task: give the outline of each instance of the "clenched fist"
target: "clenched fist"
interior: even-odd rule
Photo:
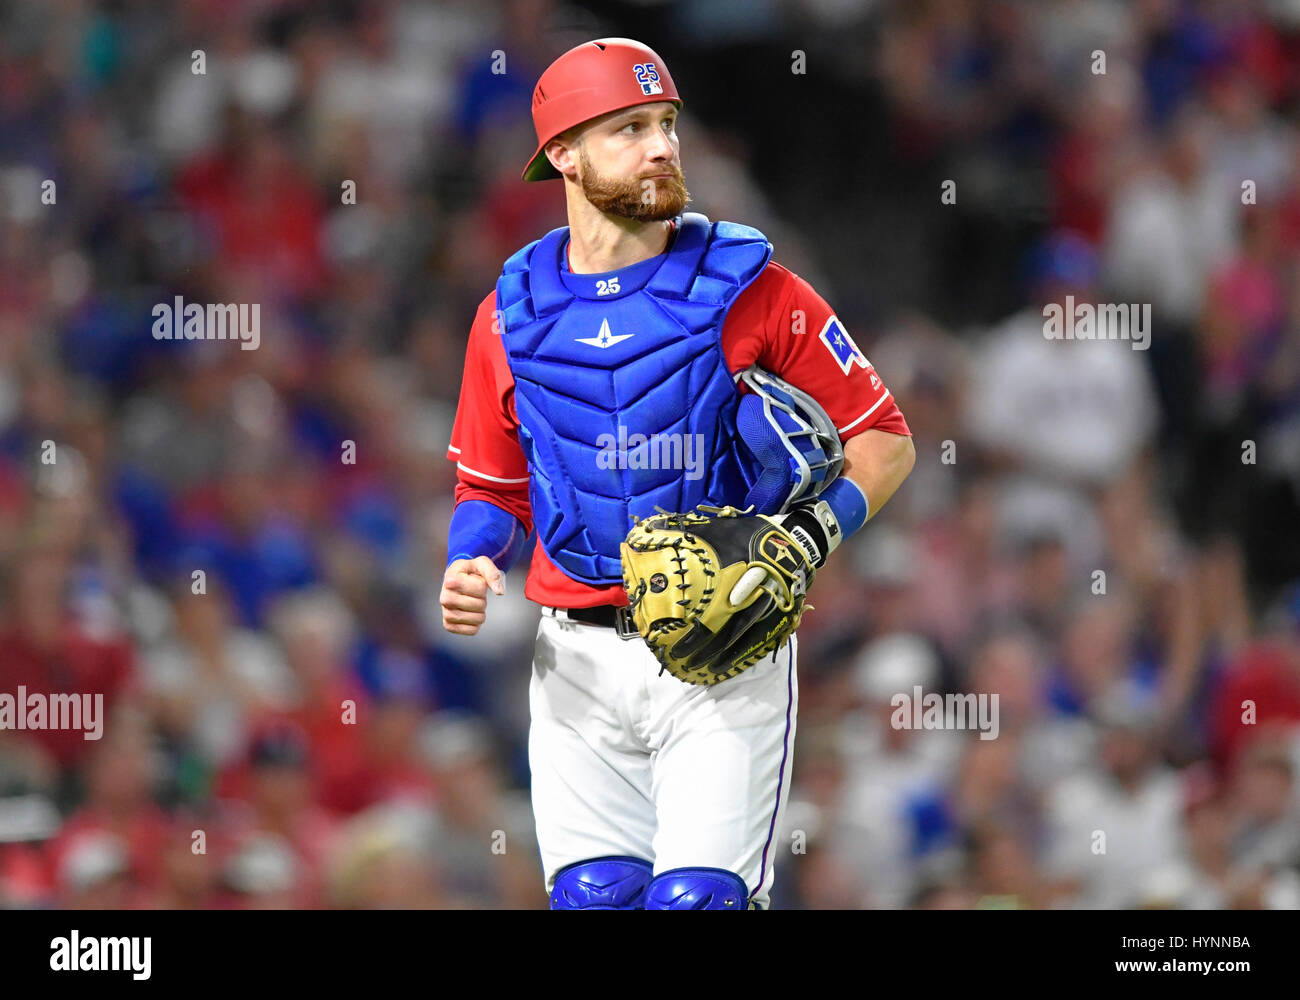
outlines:
[[[488,556],[479,556],[472,560],[454,560],[447,568],[440,596],[444,629],[455,634],[475,635],[486,618],[486,593],[489,588],[498,595],[505,594],[505,577]]]

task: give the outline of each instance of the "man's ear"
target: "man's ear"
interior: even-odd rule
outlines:
[[[577,171],[579,140],[575,140],[569,133],[563,133],[548,143],[544,151],[551,165],[565,178],[576,179]]]

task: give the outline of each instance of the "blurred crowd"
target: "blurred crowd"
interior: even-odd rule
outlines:
[[[518,182],[533,141],[528,98],[541,69],[572,44],[603,35],[635,36],[660,50],[684,95],[683,166],[698,211],[762,228],[780,261],[814,282],[891,387],[915,435],[918,464],[896,499],[819,573],[800,635],[800,716],[773,905],[785,907],[1300,907],[1300,1],[790,0],[564,5],[546,0],[19,2],[0,9],[0,689],[103,694],[104,734],[0,730],[0,907],[545,907],[528,793],[527,688],[538,610],[521,597],[526,558],[476,638],[445,634],[437,610],[455,470],[445,458],[471,316],[511,252],[565,221],[559,185]],[[261,345],[153,339],[151,309],[179,295],[188,302],[259,303]],[[1151,343],[1045,338],[1043,304],[1073,300],[1151,305]],[[891,725],[892,697],[915,690],[997,694],[998,736]]]

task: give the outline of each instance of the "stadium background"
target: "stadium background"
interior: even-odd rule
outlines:
[[[828,299],[895,393],[915,435],[919,463],[897,497],[818,578],[801,637],[801,717],[774,904],[785,907],[1300,907],[1300,142],[1300,2],[792,0],[603,3],[46,2],[6,4],[0,34],[0,688],[104,693],[105,737],[0,731],[0,907],[544,907],[526,788],[527,677],[537,611],[522,598],[522,566],[475,639],[446,635],[437,607],[454,470],[444,457],[472,312],[511,251],[565,221],[559,185],[517,181],[533,142],[528,96],[550,58],[593,36],[636,36],[663,54],[687,103],[679,130],[693,210],[753,225]],[[1040,305],[1064,296],[1153,306],[1152,346],[1045,340]],[[154,341],[151,308],[180,294],[188,301],[260,303],[261,347]],[[1000,694],[1000,736],[891,729],[889,695],[912,688]]]

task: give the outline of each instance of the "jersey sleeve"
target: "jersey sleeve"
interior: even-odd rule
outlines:
[[[482,301],[471,326],[457,410],[446,458],[456,463],[458,480],[455,492],[456,504],[468,499],[486,500],[514,515],[528,532],[532,529],[531,509],[528,497],[529,469],[519,440],[517,415],[514,408],[514,382],[494,321],[495,291]]]
[[[825,300],[804,279],[773,261],[733,304],[723,328],[724,350],[733,373],[756,363],[810,394],[828,413],[844,441],[871,428],[910,436],[910,431],[889,389]]]

